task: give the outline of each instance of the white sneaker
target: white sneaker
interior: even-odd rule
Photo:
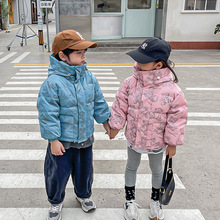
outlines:
[[[61,220],[62,218],[61,214],[63,205],[61,202],[60,204],[54,205],[51,204],[51,206],[49,210],[48,217],[47,219],[50,220]]]
[[[162,211],[162,206],[159,201],[157,201],[151,200],[150,206],[150,210],[149,217],[151,220],[163,220],[164,218],[163,209]]]
[[[89,212],[95,210],[96,208],[96,206],[94,202],[91,198],[82,198],[76,197],[76,199],[80,202],[82,210],[85,212]]]
[[[129,200],[131,201],[126,201],[126,203],[124,205],[125,213],[124,211],[124,216],[126,220],[139,220],[138,209],[139,208],[141,207],[136,203],[135,202],[134,200]]]

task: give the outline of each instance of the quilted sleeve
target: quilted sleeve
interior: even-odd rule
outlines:
[[[115,99],[112,106],[112,110],[111,115],[109,121],[110,127],[113,129],[120,130],[124,128],[127,119],[128,103],[128,99],[127,84],[127,80],[125,80],[122,84],[118,91],[117,91]]]
[[[61,132],[59,116],[60,108],[59,103],[58,92],[56,86],[48,81],[45,81],[42,85],[40,90],[39,93],[37,103],[37,108],[39,113],[38,117],[40,126],[41,134],[42,138],[52,141],[57,140],[61,136]]]
[[[183,145],[184,141],[185,132],[185,128],[187,121],[187,105],[186,100],[182,91],[176,96],[176,97],[172,103],[170,108],[167,114],[167,123],[165,128],[164,141],[169,145]]]

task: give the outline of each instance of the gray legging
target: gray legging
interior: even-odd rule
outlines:
[[[128,156],[125,174],[125,185],[129,187],[135,186],[136,180],[137,170],[140,164],[141,158],[141,153],[137,153],[137,152],[128,147]],[[154,189],[159,189],[161,186],[162,178],[163,174],[162,161],[163,155],[163,151],[162,153],[156,154],[148,154],[149,160],[149,164],[152,174],[152,187],[156,188]]]

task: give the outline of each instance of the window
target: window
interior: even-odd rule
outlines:
[[[94,0],[94,12],[97,13],[103,13],[107,12],[112,13],[117,12],[121,12],[121,0]]]
[[[150,9],[151,7],[151,0],[128,0],[128,9]]]
[[[184,10],[216,10],[216,8],[217,0],[185,0],[185,3]]]

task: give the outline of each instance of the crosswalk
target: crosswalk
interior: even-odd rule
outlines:
[[[37,67],[36,66],[15,66],[16,73],[0,90],[0,141],[8,146],[0,147],[0,162],[8,161],[15,166],[13,171],[9,168],[5,171],[0,172],[0,191],[3,196],[10,196],[10,192],[16,193],[25,190],[30,198],[34,191],[41,193],[45,188],[44,184],[43,169],[39,172],[30,173],[28,169],[29,165],[38,166],[38,161],[42,164],[45,157],[45,150],[47,142],[41,138],[39,130],[38,115],[36,105],[37,95],[41,84],[47,76],[47,66],[43,65]],[[94,153],[94,185],[93,183],[94,195],[100,191],[105,199],[109,198],[108,192],[121,192],[115,196],[120,195],[121,203],[115,207],[104,205],[93,213],[89,214],[85,214],[81,209],[73,206],[65,208],[65,202],[63,212],[63,220],[76,219],[84,220],[88,219],[93,220],[119,220],[123,219],[123,211],[122,207],[124,196],[120,194],[124,194],[124,167],[126,162],[127,154],[125,145],[126,141],[123,131],[119,133],[114,140],[109,140],[107,135],[104,132],[102,126],[95,123],[95,140],[93,155]],[[27,220],[25,219],[37,220],[46,219],[47,209],[46,195],[44,193],[39,199],[38,207],[26,206],[22,203],[15,206],[4,207],[0,208],[0,219],[9,220]],[[97,77],[104,95],[110,107],[114,101],[115,94],[119,87],[120,83],[112,68],[106,67],[95,67],[89,66],[90,71]],[[199,209],[164,209],[166,220],[205,220]],[[150,196],[151,182],[151,174],[145,171],[138,174],[137,179],[137,191],[148,190]],[[175,173],[176,191],[187,190],[179,177]],[[214,112],[207,115],[200,113],[191,113],[190,117],[220,117],[218,114],[213,116]],[[141,219],[147,219],[149,210],[141,207],[140,212]],[[148,161],[147,155],[142,155],[142,161]],[[69,182],[67,186],[67,190],[72,189],[72,184]],[[6,58],[0,58],[0,62],[5,62]],[[16,164],[21,169],[17,171]],[[109,174],[109,170],[115,171]],[[99,200],[97,204],[103,204]],[[17,61],[22,60],[17,57]],[[19,143],[17,148],[15,143]],[[21,161],[25,165],[20,165]],[[192,121],[189,125],[193,126]],[[100,163],[103,167],[99,168]]]
[[[17,52],[0,52],[0,64],[1,64],[7,61],[8,60],[14,59],[9,63],[19,63],[26,57],[31,53],[29,52],[19,53],[17,57]],[[16,55],[16,59],[15,57]]]

